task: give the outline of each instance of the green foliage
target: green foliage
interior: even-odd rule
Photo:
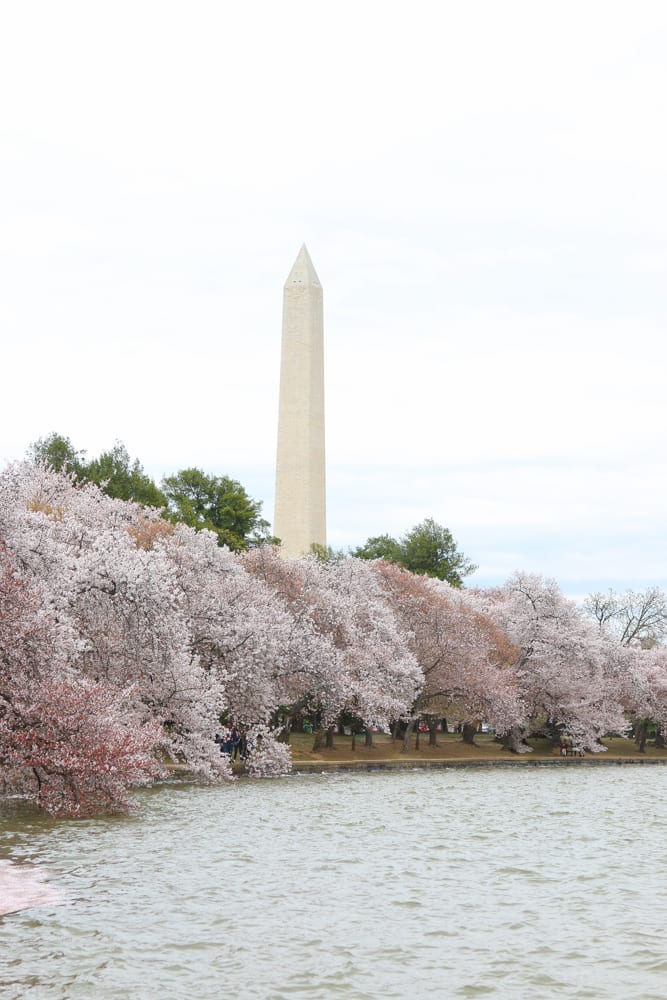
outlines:
[[[162,480],[162,491],[144,471],[138,459],[132,460],[124,444],[116,441],[111,449],[86,463],[85,452],[74,448],[69,438],[54,432],[33,443],[28,449],[27,457],[34,462],[44,462],[55,470],[74,473],[79,481],[96,483],[108,496],[165,509],[165,514],[171,521],[184,523],[198,530],[209,529],[217,535],[219,543],[237,551],[278,541],[271,536],[269,523],[261,517],[261,503],[251,499],[239,482],[228,477],[209,476],[197,468],[186,469]]]
[[[52,431],[45,437],[39,439],[30,445],[27,454],[28,459],[35,463],[42,462],[57,471],[63,471],[73,473],[80,479],[84,478],[83,473],[85,466],[85,451],[76,450],[72,444],[69,438]]]
[[[478,567],[459,551],[450,531],[437,523],[432,518],[428,518],[403,535],[401,542],[405,567],[414,573],[433,577],[444,580],[457,587],[462,587],[463,578],[473,572]]]
[[[89,462],[85,461],[85,450],[76,450],[68,438],[54,432],[35,442],[28,449],[27,457],[34,462],[44,462],[55,470],[74,473],[80,482],[94,482],[108,495],[114,498],[134,501],[148,506],[165,507],[167,502],[165,497],[145,472],[137,458],[132,462],[125,445],[117,441],[112,448]]]
[[[368,560],[383,559],[388,562],[402,564],[403,562],[403,555],[401,543],[389,535],[386,534],[369,538],[363,545],[354,550],[353,555],[359,558]]]
[[[345,558],[346,554],[343,550],[337,550],[329,545],[325,546],[318,543],[312,543],[310,547],[310,554],[315,556],[321,562],[334,562]]]
[[[368,539],[365,544],[353,551],[353,555],[363,559],[382,559],[402,566],[411,572],[444,580],[456,587],[462,587],[463,579],[477,568],[464,554],[459,551],[450,531],[429,517],[422,522],[410,529],[399,541],[387,535],[376,536]]]
[[[207,529],[216,533],[220,545],[226,545],[234,551],[240,551],[271,540],[268,533],[269,523],[261,518],[261,503],[251,499],[239,482],[227,477],[208,476],[201,469],[191,468],[179,471],[176,475],[163,478],[162,489],[167,499],[169,514],[172,520],[184,523],[198,530]]]
[[[146,473],[138,460],[132,462],[125,446],[120,442],[116,442],[111,450],[104,452],[85,467],[85,478],[99,485],[108,496],[125,500],[132,500],[147,506],[165,507],[167,503],[166,498]]]

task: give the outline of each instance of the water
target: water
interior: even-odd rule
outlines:
[[[667,993],[666,892],[667,768],[525,768],[307,776],[270,781],[244,781],[233,787],[164,786],[142,793],[139,817],[72,822],[52,821],[18,808],[0,814],[0,857],[45,874],[61,900],[0,918],[0,995],[4,998],[220,998],[405,998],[427,990],[431,996],[519,998],[663,999]]]

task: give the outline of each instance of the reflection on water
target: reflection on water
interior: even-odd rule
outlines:
[[[0,993],[6,997],[209,998],[246,993],[256,998],[402,998],[424,990],[443,997],[664,999],[667,979],[667,948],[662,930],[667,916],[667,898],[664,890],[667,768],[487,769],[294,777],[213,789],[193,785],[165,786],[142,793],[142,813],[134,818],[57,822],[14,808],[0,817],[0,859],[46,869],[63,902],[0,917]]]

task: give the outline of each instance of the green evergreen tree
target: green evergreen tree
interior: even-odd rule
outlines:
[[[402,564],[403,560],[403,554],[400,542],[387,534],[371,537],[363,544],[353,551],[353,555],[359,558],[368,560],[383,559],[388,562]]]
[[[198,530],[207,529],[216,533],[220,544],[238,551],[277,541],[270,533],[270,524],[261,517],[262,502],[254,501],[239,482],[226,476],[210,476],[196,468],[189,468],[164,478],[161,490],[145,472],[138,459],[132,460],[124,444],[117,440],[111,448],[89,462],[85,461],[85,451],[77,450],[66,436],[53,432],[29,446],[27,457],[34,462],[43,461],[55,470],[74,473],[79,481],[96,483],[108,496],[164,509],[165,516],[175,522],[184,523]]]
[[[110,451],[105,451],[97,458],[88,463],[84,470],[86,479],[99,485],[107,495],[118,499],[131,500],[149,506],[166,508],[167,500],[165,496],[145,472],[138,459],[132,461],[125,445],[117,440]]]
[[[226,545],[234,551],[240,551],[271,540],[269,533],[269,525],[261,516],[261,502],[252,500],[240,483],[226,476],[208,476],[198,468],[188,468],[162,480],[162,489],[167,499],[169,514],[172,520],[184,523],[198,530],[207,529],[216,533],[220,545]]]
[[[45,463],[55,470],[74,473],[79,481],[96,483],[108,496],[125,500],[131,500],[149,506],[166,507],[166,498],[146,473],[138,459],[132,461],[125,445],[117,440],[112,448],[89,462],[85,460],[85,451],[76,449],[69,438],[54,432],[30,445],[26,456],[32,461]]]
[[[449,530],[428,517],[422,522],[411,529],[399,540],[387,535],[375,536],[368,539],[364,544],[353,551],[354,556],[364,559],[382,559],[402,566],[411,572],[444,580],[456,587],[462,587],[463,579],[477,568],[458,548]]]
[[[27,453],[27,458],[35,463],[42,462],[57,471],[62,471],[74,473],[80,479],[84,478],[85,460],[85,451],[76,450],[69,438],[52,431],[46,437],[38,439],[29,446]]]

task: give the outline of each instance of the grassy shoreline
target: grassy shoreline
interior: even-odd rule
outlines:
[[[292,734],[290,741],[293,763],[375,763],[382,761],[433,763],[442,761],[468,763],[481,761],[495,763],[511,761],[523,762],[533,760],[575,763],[582,760],[612,759],[637,761],[650,760],[667,762],[667,750],[647,746],[644,754],[639,754],[634,741],[617,737],[605,739],[601,743],[608,749],[599,753],[588,753],[583,757],[561,757],[558,748],[554,748],[546,739],[528,739],[532,752],[518,755],[505,750],[492,734],[476,734],[474,747],[464,743],[459,734],[438,734],[437,747],[428,746],[428,734],[420,734],[420,748],[416,749],[413,735],[408,753],[402,753],[403,743],[385,734],[373,734],[373,747],[365,747],[363,737],[357,737],[356,748],[352,752],[350,736],[335,736],[333,749],[322,748],[315,754],[312,749],[313,737],[306,734]]]
[[[313,752],[313,735],[292,733],[291,740],[293,772],[307,773],[328,770],[350,771],[489,766],[571,766],[667,764],[667,750],[648,746],[642,755],[632,740],[615,737],[602,740],[607,751],[595,753],[587,752],[584,757],[564,757],[545,739],[530,739],[527,744],[532,747],[532,753],[514,754],[504,749],[491,734],[477,734],[474,747],[463,743],[459,734],[438,734],[438,744],[435,748],[428,745],[428,734],[422,734],[418,750],[413,736],[408,754],[402,752],[402,741],[394,741],[386,734],[374,734],[372,747],[365,747],[363,737],[357,737],[356,748],[352,752],[350,736],[335,736],[333,749],[322,748],[317,752]],[[239,775],[245,771],[244,766],[235,762],[234,769]]]

